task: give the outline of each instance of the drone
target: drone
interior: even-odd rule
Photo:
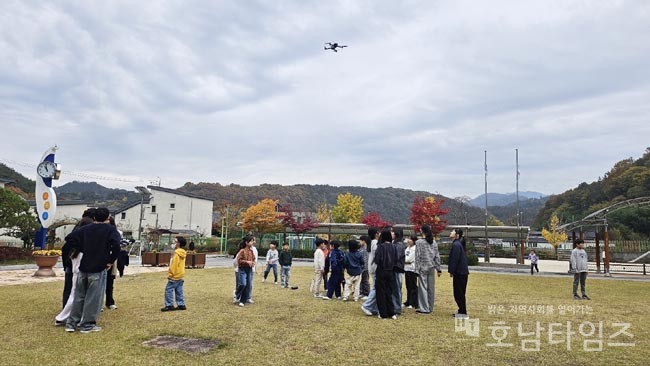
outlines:
[[[338,43],[328,42],[326,44],[325,42],[324,50],[331,50],[338,53],[337,48],[345,48],[349,46],[345,45],[339,45]]]

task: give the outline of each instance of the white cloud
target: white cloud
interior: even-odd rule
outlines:
[[[197,1],[136,4],[129,2],[50,4],[7,2],[0,3],[0,127],[6,139],[0,158],[33,163],[51,143],[60,145],[59,160],[71,170],[99,175],[150,178],[162,177],[163,185],[174,187],[189,181],[249,184],[272,183],[292,184],[305,183],[401,187],[437,191],[448,196],[477,195],[483,191],[483,150],[488,150],[490,191],[514,191],[514,148],[520,149],[521,189],[557,193],[603,175],[617,160],[640,155],[647,146],[650,86],[650,5],[640,1],[598,2],[569,1],[425,2],[327,2],[219,3]],[[350,45],[336,54],[322,49],[323,42],[336,41]],[[105,181],[106,186],[130,187],[130,183]]]

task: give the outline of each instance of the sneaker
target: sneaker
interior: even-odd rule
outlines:
[[[355,302],[359,302],[357,301],[360,299],[356,298],[352,300]]]
[[[426,312],[419,310],[414,311],[417,313],[415,314],[422,314],[420,315],[431,314],[428,312]],[[452,317],[455,317],[456,314],[452,314]]]
[[[336,297],[337,300],[342,300],[342,298],[340,297]]]
[[[166,312],[176,310],[173,306],[166,306],[160,309],[161,312]]]
[[[371,316],[373,315],[371,311],[367,310],[362,304],[361,309],[365,315],[366,314],[367,316]]]
[[[102,328],[98,326],[94,326],[94,327],[85,330],[81,330],[80,333],[85,334],[93,332],[98,332],[102,330]]]
[[[467,319],[470,317],[466,314],[460,314],[458,313],[454,315],[454,318],[459,319]]]
[[[278,285],[278,282],[276,281],[273,283],[276,285]]]
[[[187,310],[186,306],[184,305],[180,305],[175,309],[178,310]]]
[[[359,299],[364,300],[368,299],[367,298],[367,296],[363,296]]]
[[[113,310],[117,309],[117,306],[113,304],[113,305],[108,306],[109,309]]]
[[[262,283],[265,283],[266,281],[266,280],[264,277],[262,280]]]
[[[313,295],[315,299],[316,298],[321,298],[322,296],[323,295],[317,293]]]
[[[240,307],[244,307],[245,306],[243,302],[242,304],[241,302],[237,305]]]
[[[58,327],[59,326],[64,326],[66,325],[66,321],[61,321],[55,320],[54,325]]]
[[[69,333],[73,333],[75,332],[75,328],[71,328],[67,327],[66,326],[65,331]]]
[[[348,297],[344,297],[343,296],[342,301],[348,301]]]
[[[589,296],[585,295],[584,296],[583,294],[582,299],[587,300],[591,300]]]
[[[247,300],[248,305],[249,304],[251,304],[256,303],[251,299]]]
[[[397,315],[393,315],[391,318],[391,319],[396,320],[397,320],[398,316],[397,318]]]
[[[330,297],[324,296],[321,298],[324,300],[332,300]]]
[[[413,306],[412,305],[408,305],[407,308],[409,309],[413,309]]]
[[[579,295],[574,295],[573,298],[575,300],[581,300],[581,297],[577,296]]]

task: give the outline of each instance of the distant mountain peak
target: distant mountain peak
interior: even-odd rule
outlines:
[[[506,206],[516,202],[517,198],[516,192],[506,193],[494,193],[488,192],[487,199],[488,197],[488,206]],[[547,197],[547,195],[539,192],[529,191],[519,191],[519,198],[520,202],[525,200],[532,199],[538,199],[542,198]],[[471,205],[477,207],[484,208],[485,204],[485,193],[467,202]]]

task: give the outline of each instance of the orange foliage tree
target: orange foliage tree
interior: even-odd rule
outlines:
[[[426,224],[430,226],[434,235],[436,235],[444,230],[447,224],[447,220],[445,220],[441,217],[447,214],[449,210],[441,207],[445,200],[437,200],[432,196],[428,197],[415,197],[411,211],[410,221],[414,226],[415,232],[420,231],[421,227]]]
[[[261,245],[262,238],[265,233],[271,233],[283,231],[283,227],[281,221],[283,215],[276,210],[278,202],[277,200],[267,199],[263,199],[256,204],[251,206],[244,212],[242,226],[245,231],[254,233],[255,235],[259,236]]]

